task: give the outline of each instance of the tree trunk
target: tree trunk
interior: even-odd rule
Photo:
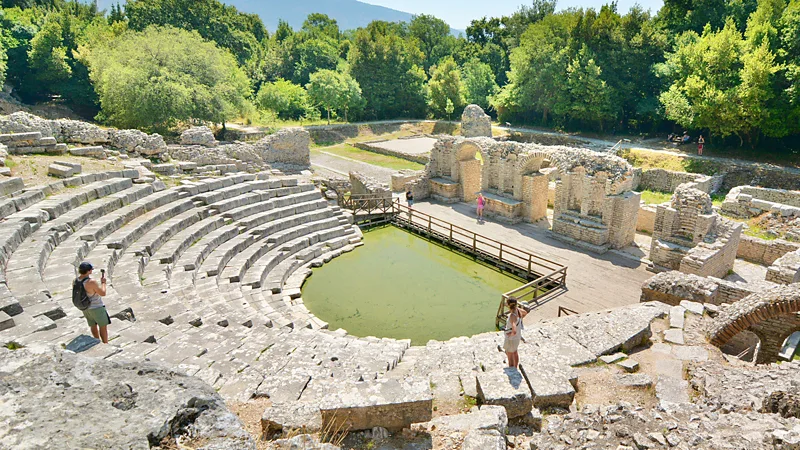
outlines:
[[[330,125],[330,108],[327,108],[327,124]]]
[[[345,123],[348,123],[348,110],[346,107],[344,110],[345,118],[344,116],[345,120]]]

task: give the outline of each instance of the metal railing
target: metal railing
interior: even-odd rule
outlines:
[[[564,307],[563,306],[559,306],[558,311],[558,317],[573,315],[579,314],[578,312]]]

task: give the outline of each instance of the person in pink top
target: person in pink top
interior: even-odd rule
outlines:
[[[477,202],[477,215],[479,220],[483,220],[483,212],[485,205],[486,201],[482,194],[483,193],[478,193]]]

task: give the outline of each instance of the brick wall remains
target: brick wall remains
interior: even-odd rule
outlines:
[[[766,212],[774,212],[786,217],[800,217],[800,192],[778,189],[771,189],[749,186],[737,186],[728,193],[721,207],[722,211],[729,215],[746,218],[760,215]]]
[[[794,252],[788,253],[775,261],[768,269],[765,280],[779,284],[790,284],[800,282],[800,250]]]
[[[650,234],[653,234],[654,230],[656,215],[656,209],[657,209],[655,205],[646,205],[642,204],[639,208],[637,219],[636,230]]]
[[[751,326],[748,331],[755,333],[761,341],[761,347],[758,354],[756,362],[760,364],[776,362],[778,360],[778,356],[785,340],[793,333],[800,330],[800,317],[796,314],[790,314],[777,317],[766,320]]]
[[[779,239],[777,240],[766,240],[742,234],[737,251],[737,258],[743,259],[758,264],[768,266],[772,265],[775,261],[788,253],[796,251],[800,248],[800,243],[791,242]]]

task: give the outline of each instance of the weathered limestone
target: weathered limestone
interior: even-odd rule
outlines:
[[[669,206],[659,204],[654,230],[650,255],[654,271],[673,270],[705,276],[724,278],[733,267],[743,224],[728,220],[713,212],[710,197],[690,184],[685,184],[678,187]]]
[[[100,146],[89,146],[87,147],[74,147],[69,149],[69,153],[74,156],[82,156],[95,158],[100,159],[106,159],[106,153],[104,148]]]
[[[180,138],[181,145],[199,145],[207,147],[214,147],[218,145],[218,143],[211,129],[205,126],[198,127],[192,127],[182,132]]]
[[[189,436],[202,439],[208,448],[228,448],[255,449],[255,444],[236,416],[229,412],[219,395],[209,386],[196,378],[181,375],[148,363],[119,364],[97,358],[87,358],[58,348],[37,345],[17,350],[0,349],[0,366],[2,370],[4,408],[0,414],[11,433],[3,433],[3,445],[12,448],[56,448],[65,446],[65,434],[56,430],[68,432],[69,446],[81,448],[149,448],[159,444],[173,445],[177,436]]]
[[[775,261],[768,269],[766,276],[766,281],[772,282],[778,284],[788,284],[800,282],[800,250],[786,254]]]
[[[74,175],[74,168],[72,167],[54,163],[48,166],[48,175],[53,176],[59,178],[66,178],[70,177]]]
[[[109,130],[109,145],[113,148],[131,153],[137,153],[144,156],[150,156],[159,155],[163,153],[168,149],[162,136],[155,134],[148,135],[138,130]]]
[[[465,107],[461,119],[461,135],[467,138],[480,137],[492,137],[491,119],[483,110],[479,105],[472,104]]]
[[[773,212],[785,217],[800,217],[800,191],[792,191],[780,189],[772,189],[750,186],[739,186],[731,189],[721,207],[722,211],[729,215],[746,218],[757,216],[767,212]]]
[[[472,431],[467,434],[462,445],[462,450],[504,450],[507,448],[505,438],[501,433],[495,430],[475,430],[477,431]]]
[[[518,369],[506,368],[479,373],[477,377],[477,387],[478,399],[484,404],[501,406],[505,408],[509,419],[524,416],[532,410],[533,406],[531,391],[523,375]]]
[[[722,177],[713,177],[701,174],[671,171],[657,168],[643,171],[636,190],[650,190],[658,192],[674,192],[679,185],[686,183],[693,183],[697,189],[710,194],[717,191],[722,181]]]
[[[284,164],[290,166],[302,167],[306,168],[310,166],[310,136],[308,132],[301,128],[285,128],[256,142],[255,147],[259,151],[264,162],[271,164]]]
[[[321,415],[323,428],[330,426],[334,429],[365,430],[380,426],[389,430],[400,430],[413,423],[428,422],[432,417],[432,397],[429,379],[408,379],[402,380],[384,379],[375,381],[355,383],[341,386],[337,392],[327,395],[320,403],[319,408]]]

